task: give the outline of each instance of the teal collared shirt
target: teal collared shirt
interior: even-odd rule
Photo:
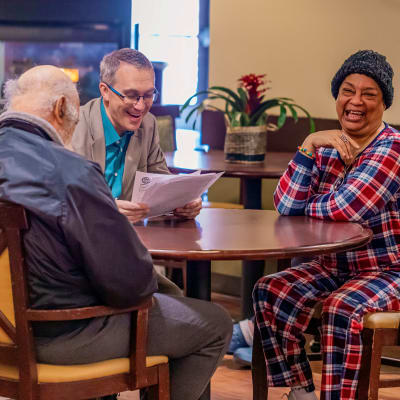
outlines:
[[[101,104],[101,114],[104,131],[106,151],[105,170],[105,178],[108,185],[112,192],[113,197],[117,199],[120,197],[122,189],[122,182],[124,170],[126,153],[130,139],[134,132],[130,131],[124,132],[122,136],[119,136],[108,117],[102,99]]]

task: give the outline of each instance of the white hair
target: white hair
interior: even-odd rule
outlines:
[[[46,116],[50,115],[56,102],[61,96],[65,96],[67,100],[66,105],[66,113],[74,119],[78,119],[78,112],[72,105],[72,99],[76,96],[77,90],[75,84],[68,79],[50,80],[46,79],[46,77],[42,78],[35,76],[34,79],[30,78],[14,80],[9,80],[5,83],[4,92],[6,103],[6,110],[11,110],[13,101],[26,95],[34,95],[35,99],[30,105],[31,110],[41,115]]]

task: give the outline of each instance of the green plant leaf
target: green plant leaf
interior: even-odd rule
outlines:
[[[277,123],[278,129],[283,128],[281,127],[285,124],[287,115],[287,111],[285,106],[281,104],[280,107],[280,114],[278,118]]]
[[[227,103],[234,109],[238,111],[240,111],[242,110],[241,106],[241,102],[240,98],[238,98],[239,105],[236,100],[237,99],[233,99],[223,94],[215,92],[210,90],[209,92],[213,97],[213,99],[219,99],[223,100]]]
[[[294,102],[294,99],[285,97],[279,97],[277,98],[278,100],[289,101]]]
[[[308,111],[301,106],[297,105],[298,104],[293,104],[293,106],[301,110],[305,113],[309,120],[310,128],[310,133],[315,132],[315,124],[314,120],[311,116]]]
[[[263,114],[262,114],[260,118],[257,121],[256,125],[259,126],[266,125],[267,123],[267,119],[268,117],[266,113],[265,113]]]
[[[211,91],[218,90],[227,94],[233,98],[235,103],[236,103],[236,107],[235,107],[238,111],[242,111],[242,104],[240,96],[239,96],[232,90],[224,87],[218,86],[213,86],[208,89],[209,90]]]
[[[193,114],[194,114],[196,111],[198,115],[199,114],[203,111],[204,107],[203,108],[201,103],[199,106],[193,108],[188,114],[185,119],[185,122],[188,123],[188,122]],[[197,115],[193,123],[192,129],[195,129],[197,120]]]
[[[196,93],[187,99],[186,101],[182,106],[180,110],[181,113],[189,106],[192,99],[199,96],[199,95],[204,94],[208,94],[210,93],[209,90],[204,90],[206,91],[201,91]]]
[[[243,126],[249,126],[250,120],[249,115],[245,113],[241,113],[240,121],[240,125]]]
[[[296,111],[292,104],[288,103],[286,103],[286,104],[290,111],[293,118],[296,123],[298,122],[298,116]]]
[[[250,120],[250,125],[257,125],[257,122],[260,117],[264,114],[267,109],[278,106],[280,104],[278,99],[270,99],[260,104],[252,114],[251,113]]]
[[[242,102],[242,106],[243,110],[245,110],[247,105],[248,101],[247,95],[244,89],[240,87],[237,89],[240,96],[241,102]]]

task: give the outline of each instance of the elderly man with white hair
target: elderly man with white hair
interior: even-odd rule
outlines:
[[[28,70],[16,81],[7,82],[5,90],[8,101],[7,111],[0,116],[0,199],[20,204],[27,210],[31,227],[24,233],[24,242],[31,307],[53,309],[81,307],[100,304],[118,307],[133,306],[154,294],[152,307],[149,313],[149,355],[164,354],[170,358],[171,378],[171,400],[196,400],[201,399],[212,375],[224,354],[231,335],[232,326],[230,318],[223,309],[209,302],[157,293],[157,283],[151,257],[128,220],[118,209],[98,164],[92,162],[65,148],[70,142],[79,115],[79,96],[73,83],[60,69],[53,66],[40,66]],[[34,329],[38,362],[56,364],[80,364],[127,356],[129,352],[130,314],[121,314],[116,316],[75,321],[36,323]]]

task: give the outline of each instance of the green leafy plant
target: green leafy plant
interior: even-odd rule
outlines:
[[[194,114],[199,115],[203,110],[208,109],[217,110],[223,112],[228,126],[232,127],[245,126],[256,126],[267,125],[268,115],[267,110],[275,107],[279,107],[280,113],[278,117],[276,126],[273,126],[274,130],[279,129],[285,124],[287,118],[288,110],[296,123],[298,120],[297,110],[301,110],[309,119],[310,125],[310,132],[315,132],[315,126],[314,121],[308,111],[299,105],[295,103],[293,99],[285,97],[278,97],[269,99],[265,99],[264,93],[270,88],[265,86],[269,81],[265,80],[266,74],[260,75],[251,74],[242,76],[239,80],[239,86],[236,92],[228,88],[220,86],[213,86],[204,91],[198,92],[189,98],[181,108],[181,112],[190,106],[191,101],[198,96],[206,93],[208,97],[195,106],[188,114],[185,120],[188,122]],[[225,101],[225,108],[221,108],[212,104],[211,101],[217,99]],[[193,129],[195,129],[197,117],[193,123]]]

